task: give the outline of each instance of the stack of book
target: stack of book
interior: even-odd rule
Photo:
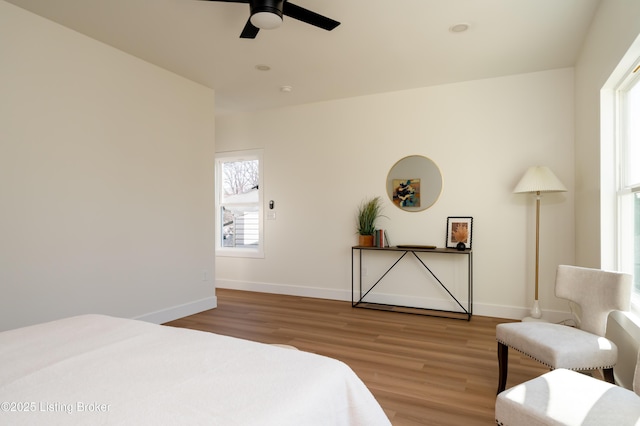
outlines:
[[[389,247],[389,244],[387,239],[387,235],[384,229],[377,229],[375,232],[374,239],[374,243],[375,247]]]

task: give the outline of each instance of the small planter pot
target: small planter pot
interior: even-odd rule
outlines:
[[[359,241],[358,245],[364,247],[373,247],[374,245],[374,236],[372,235],[359,235]]]

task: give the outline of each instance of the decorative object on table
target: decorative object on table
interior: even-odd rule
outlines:
[[[408,244],[404,245],[397,245],[396,247],[400,249],[418,249],[431,250],[435,250],[437,247],[434,245],[421,245]]]
[[[472,231],[473,217],[447,217],[446,244],[446,248],[455,248],[462,251],[462,250],[471,249],[472,245]]]
[[[386,186],[387,194],[389,198],[395,206],[405,211],[416,212],[424,210],[432,206],[438,199],[442,191],[443,183],[442,176],[438,167],[431,159],[420,155],[411,155],[401,159],[392,166],[387,176]]]
[[[531,317],[538,320],[542,315],[539,303],[539,246],[540,208],[541,192],[566,192],[567,189],[549,168],[545,166],[531,166],[525,173],[513,191],[515,193],[536,193],[536,224],[535,267],[535,294],[534,303],[531,312]]]
[[[368,247],[374,246],[374,238],[376,231],[376,222],[379,217],[384,217],[381,213],[382,209],[382,202],[379,196],[367,200],[363,200],[358,208],[357,217],[357,232],[359,235],[359,246]]]
[[[394,204],[400,207],[420,207],[420,179],[414,179],[393,179],[393,191],[392,200]]]
[[[379,247],[383,248],[389,246],[386,231],[383,229],[377,229],[375,232],[374,245],[375,247]]]

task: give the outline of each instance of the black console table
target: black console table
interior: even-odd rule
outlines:
[[[385,247],[375,247],[353,246],[352,251],[352,306],[362,308],[417,314],[470,320],[472,315],[473,275],[473,261],[471,248],[463,251],[446,248],[427,248],[419,246]],[[403,258],[408,255],[413,255],[419,262],[446,292],[460,309],[455,311],[404,306],[367,302],[363,300]],[[456,298],[442,281],[438,278],[421,257],[416,253],[432,253],[436,255],[467,256],[468,268],[468,298],[465,306]],[[369,289],[363,292],[362,281],[362,265],[363,253],[368,251],[378,251],[396,255],[397,259],[375,282]],[[355,268],[356,257],[358,262],[358,274],[356,279]],[[356,292],[358,294],[357,301],[355,296]]]

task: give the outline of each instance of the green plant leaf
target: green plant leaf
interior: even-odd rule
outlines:
[[[382,206],[380,196],[362,201],[358,208],[357,215],[357,233],[360,235],[374,235],[376,228],[376,220],[381,216]]]

